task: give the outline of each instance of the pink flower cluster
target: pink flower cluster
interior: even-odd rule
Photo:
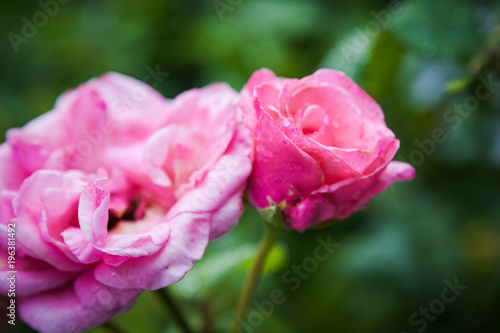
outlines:
[[[301,80],[278,78],[267,69],[255,73],[239,95],[226,84],[215,84],[185,92],[170,101],[143,83],[117,73],[109,73],[60,96],[53,110],[35,119],[22,128],[8,130],[6,142],[0,145],[0,246],[5,252],[15,251],[15,263],[1,262],[0,289],[6,296],[9,288],[8,271],[16,270],[16,294],[22,319],[41,332],[79,332],[100,324],[132,307],[135,299],[142,291],[159,289],[179,281],[202,256],[209,241],[222,236],[236,225],[243,210],[242,196],[246,188],[252,204],[260,209],[280,203],[287,228],[301,230],[326,222],[345,218],[397,180],[409,180],[415,175],[410,165],[392,161],[399,142],[385,124],[382,110],[367,94],[340,72],[321,70]],[[15,229],[15,246],[8,245],[9,227]]]

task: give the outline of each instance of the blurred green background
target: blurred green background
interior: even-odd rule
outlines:
[[[402,142],[396,159],[411,162],[418,172],[413,182],[396,184],[371,202],[368,207],[343,222],[324,229],[287,233],[273,253],[254,297],[259,303],[269,299],[274,288],[283,291],[286,301],[276,306],[261,325],[257,313],[242,332],[500,332],[500,151],[500,1],[362,1],[340,2],[321,0],[297,1],[245,0],[195,1],[93,1],[69,1],[43,15],[38,12],[48,12],[37,2],[0,2],[0,46],[0,125],[2,141],[7,128],[18,127],[51,108],[60,93],[106,71],[116,71],[144,80],[171,99],[183,90],[225,80],[239,91],[253,71],[266,66],[282,77],[304,77],[322,66],[343,70],[382,105],[388,124]],[[256,213],[248,209],[238,227],[227,236],[208,245],[206,256],[180,283],[170,288],[192,322],[206,331],[225,332],[230,325],[240,287],[252,261],[262,229]],[[126,332],[177,332],[169,317],[151,293],[143,293],[133,311],[112,320]],[[340,246],[301,281],[298,290],[282,275],[314,254],[319,238],[329,238]],[[441,302],[446,280],[452,282],[467,286],[451,303]],[[14,332],[31,332],[28,327],[18,324]],[[170,73],[152,80],[154,70]],[[23,29],[27,22],[36,23],[35,30]],[[432,307],[427,319],[420,311]],[[2,331],[8,325],[2,318]],[[106,332],[100,327],[94,333]]]

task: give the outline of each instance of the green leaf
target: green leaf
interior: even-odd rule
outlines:
[[[377,100],[385,94],[391,91],[397,76],[406,52],[405,48],[400,43],[390,32],[382,32],[377,38],[374,46],[370,53],[370,59],[363,73],[363,88],[373,97]]]
[[[467,77],[463,77],[447,82],[445,87],[445,91],[452,94],[461,92],[462,91],[467,88],[470,84],[472,79],[470,76],[465,76]]]
[[[279,244],[274,246],[267,258],[262,272],[263,276],[274,273],[283,269],[288,261],[288,252],[284,245]],[[257,250],[256,246],[254,250],[254,255],[243,262],[240,267],[241,272],[246,272],[250,271],[254,261]]]
[[[287,229],[284,224],[283,216],[282,211],[286,205],[285,200],[283,203],[277,204],[273,203],[269,197],[269,202],[271,205],[271,207],[265,209],[259,210],[259,212],[263,218],[265,222],[273,228],[283,229]]]
[[[229,251],[217,252],[205,257],[200,261],[195,264],[193,269],[179,282],[171,287],[184,297],[192,297],[201,295],[206,296],[210,295],[212,291],[216,290],[219,285],[224,283],[228,277],[231,277],[240,272],[242,276],[250,270],[258,249],[258,245],[246,243],[241,245],[236,246]],[[274,247],[266,261],[263,271],[263,275],[271,274],[279,270],[285,266],[288,260],[286,248],[282,245],[278,245]]]

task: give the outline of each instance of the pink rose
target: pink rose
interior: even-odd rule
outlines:
[[[245,112],[247,125],[254,130],[256,145],[255,159],[248,187],[249,201],[258,208],[265,208],[273,204],[282,204],[286,227],[303,230],[328,221],[344,219],[396,181],[408,180],[414,178],[414,170],[409,164],[391,161],[399,147],[399,142],[385,123],[383,112],[378,104],[343,73],[323,68],[312,75],[299,80],[276,77],[270,70],[263,69],[254,73],[241,93],[240,105]]]
[[[17,304],[21,318],[34,328],[43,332],[79,332],[105,322],[114,316],[130,309],[141,291],[158,289],[179,281],[203,254],[208,241],[224,234],[236,224],[242,212],[242,192],[251,169],[252,142],[250,132],[243,124],[236,107],[237,94],[225,84],[217,84],[185,92],[170,102],[144,83],[119,74],[109,73],[60,96],[53,110],[37,118],[22,128],[8,131],[6,143],[0,145],[0,226],[1,248],[6,251],[8,244],[8,228],[15,226],[15,262],[13,268],[1,261],[0,287],[3,294],[8,294],[7,271],[17,270],[16,283]]]

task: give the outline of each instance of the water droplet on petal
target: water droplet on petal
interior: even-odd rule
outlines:
[[[361,191],[357,190],[355,192],[354,190],[351,194],[352,197],[355,198],[359,197],[361,195]]]
[[[299,171],[303,171],[304,167],[302,163],[298,162],[291,162],[291,165],[294,170]]]
[[[258,152],[262,155],[269,157],[271,157],[273,155],[271,149],[268,144],[264,144],[259,147]]]

